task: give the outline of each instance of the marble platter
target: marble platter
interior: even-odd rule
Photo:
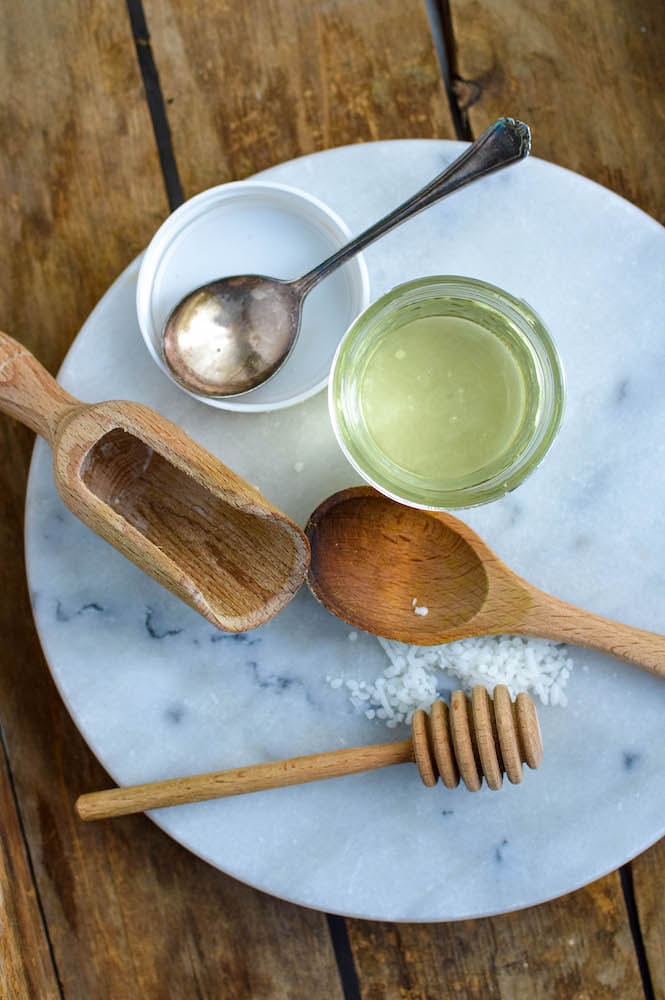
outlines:
[[[432,208],[366,252],[373,299],[401,281],[426,274],[451,273],[483,278],[527,299],[548,324],[562,353],[568,381],[568,404],[562,432],[542,467],[517,491],[500,502],[467,513],[466,519],[513,568],[538,585],[591,610],[665,632],[665,230],[630,204],[579,176],[534,158]],[[429,921],[468,918],[536,904],[597,878],[641,851],[665,833],[665,686],[660,680],[600,654],[575,650],[568,707],[540,709],[546,752],[542,769],[499,793],[427,790],[409,765],[382,772],[153,813],[153,818],[167,833],[218,868],[269,893],[321,909],[377,919]],[[223,636],[136,569],[65,511],[52,486],[49,448],[40,440],[35,447],[26,506],[26,545],[29,582],[39,635],[58,688],[85,740],[116,781],[123,785],[405,735],[354,713],[342,692],[326,685],[326,675],[374,676],[386,665],[377,640],[366,635],[351,643],[347,626],[327,615],[304,590],[278,618],[254,634]],[[83,399],[126,398],[145,402],[178,423],[302,523],[324,496],[357,480],[334,443],[323,393],[292,409],[266,414],[219,412],[189,398],[168,381],[148,356],[135,319],[136,260],[107,292],[77,337],[60,372],[62,384]],[[459,143],[421,140],[358,145],[324,152],[272,168],[261,176],[302,188],[327,202],[357,232],[438,172],[462,149]]]

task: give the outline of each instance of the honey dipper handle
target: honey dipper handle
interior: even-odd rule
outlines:
[[[523,634],[544,637],[592,648],[608,653],[665,679],[665,636],[636,628],[602,617],[569,604],[547,595],[537,593],[537,598],[519,631]]]
[[[82,820],[105,819],[159,808],[242,794],[353,774],[414,760],[411,739],[403,741],[338,750],[205,774],[107,790],[83,795],[76,801],[76,811]]]
[[[72,406],[80,405],[76,399],[66,392],[26,348],[0,330],[0,410],[18,420],[52,443],[55,430],[60,419]]]

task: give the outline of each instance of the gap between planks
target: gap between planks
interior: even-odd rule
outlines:
[[[4,768],[6,773],[8,789],[13,805],[27,866],[27,871],[32,885],[41,927],[51,966],[58,996],[64,1000],[64,993],[52,942],[50,935],[38,882],[35,872],[30,846],[18,797],[11,764],[10,756],[4,729],[0,722],[0,758],[4,758]],[[3,761],[0,760],[0,769]]]
[[[142,0],[127,0],[127,9],[136,50],[137,60],[143,84],[159,157],[160,165],[170,210],[175,211],[184,201],[183,189],[176,161],[166,106],[151,45],[149,31],[143,7]]]
[[[334,955],[338,971],[340,982],[345,1000],[361,1000],[361,994],[358,975],[353,952],[351,947],[345,917],[333,914],[327,914],[326,917]]]
[[[645,1000],[656,1000],[654,988],[647,953],[636,902],[631,861],[619,868],[620,882],[629,925],[643,987]]]
[[[452,17],[448,0],[424,0],[429,20],[434,45],[438,60],[456,134],[457,140],[472,141],[474,137],[467,113],[458,96],[459,87],[464,84],[458,70],[457,47],[452,21]]]

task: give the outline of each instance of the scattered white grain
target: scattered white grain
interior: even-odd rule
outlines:
[[[353,642],[357,641],[358,637],[358,633],[354,631],[352,631],[348,633],[348,640]]]
[[[378,639],[389,661],[382,673],[371,682],[350,678],[328,677],[327,682],[335,689],[345,686],[352,705],[369,719],[379,718],[391,729],[401,723],[409,724],[414,711],[419,708],[429,709],[433,702],[457,686],[469,690],[478,683],[491,689],[497,684],[506,684],[514,698],[522,690],[539,698],[543,704],[562,705],[567,703],[565,688],[573,666],[567,647],[552,641],[511,636],[491,636],[474,638],[437,646],[406,645],[392,640]]]
[[[412,600],[412,607],[414,607],[415,608],[417,604],[417,597],[413,597]]]
[[[428,606],[414,606],[414,613],[419,616],[427,616],[429,612]]]

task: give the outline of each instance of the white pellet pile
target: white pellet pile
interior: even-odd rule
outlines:
[[[415,646],[384,639],[379,640],[388,657],[389,664],[380,676],[372,681],[328,676],[328,683],[335,689],[345,687],[351,703],[369,719],[380,719],[391,729],[401,723],[409,724],[414,711],[419,708],[429,709],[433,702],[456,686],[469,691],[476,684],[485,685],[490,691],[497,684],[506,684],[514,698],[521,690],[538,697],[543,704],[565,705],[567,700],[564,690],[573,665],[566,646],[546,640],[506,636],[493,636],[468,639],[437,646]]]

